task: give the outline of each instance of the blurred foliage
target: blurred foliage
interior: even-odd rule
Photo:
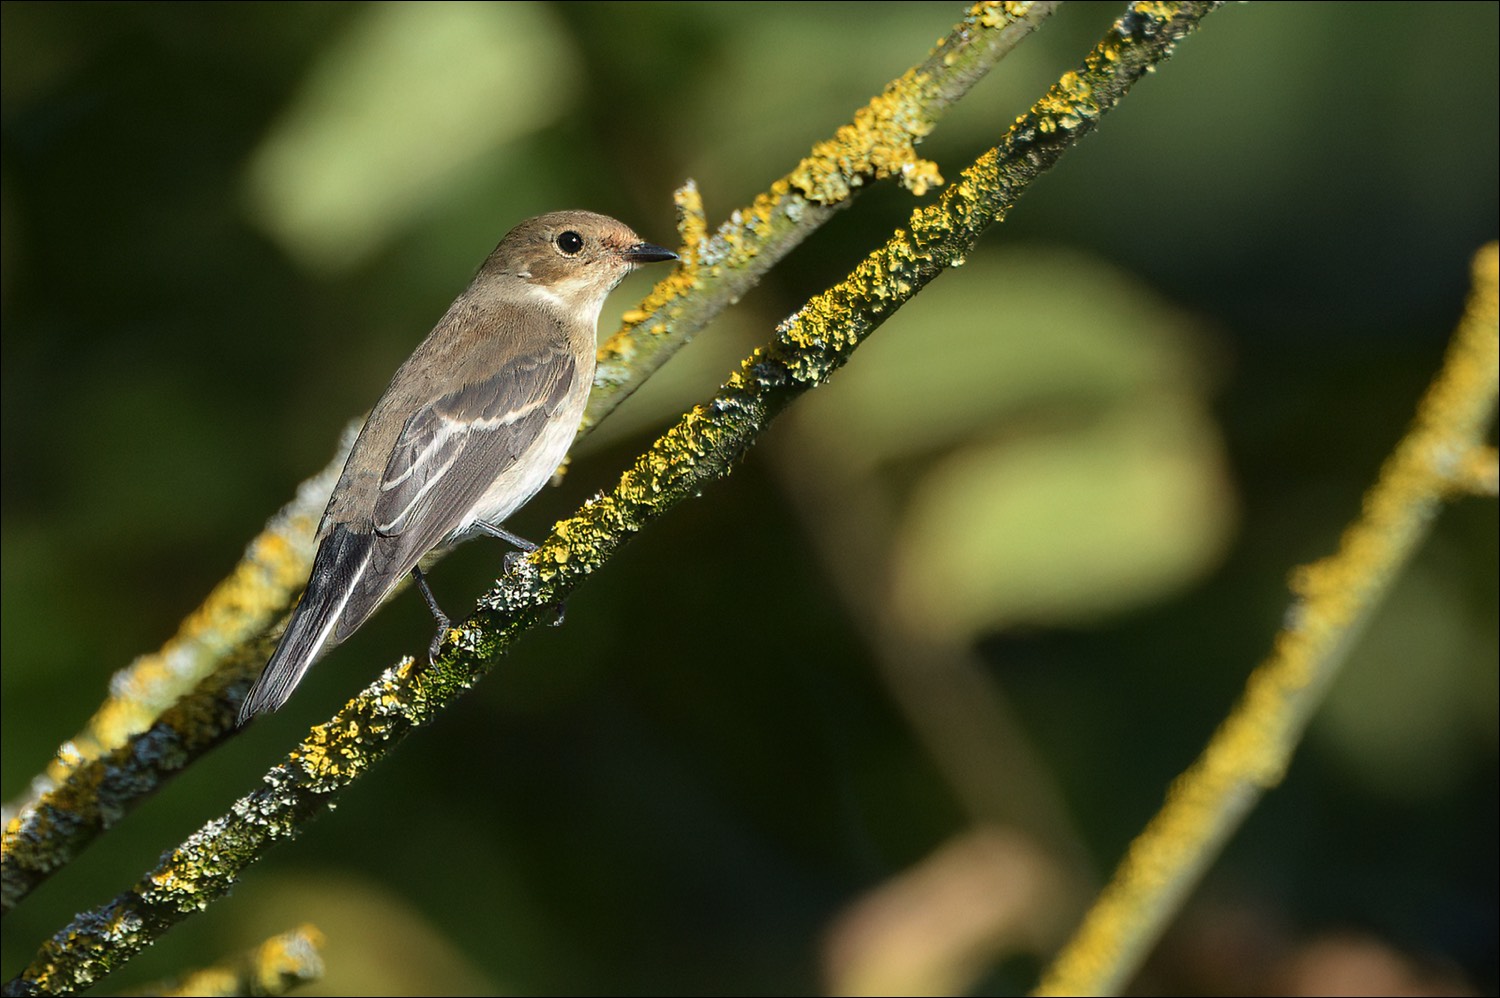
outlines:
[[[1223,714],[1279,624],[1291,567],[1330,551],[1432,374],[1461,305],[1471,253],[1497,232],[1497,6],[1265,5],[1225,9],[1032,192],[974,256],[889,322],[836,380],[792,412],[730,480],[642,537],[571,602],[565,627],[532,637],[478,693],[251,874],[236,893],[135,961],[120,982],[151,980],[308,920],[328,934],[328,977],[308,993],[800,992],[849,979],[850,925],[930,863],[950,869],[975,822],[1010,821],[1060,884],[1103,875]],[[5,5],[0,10],[3,449],[3,795],[10,799],[93,710],[113,670],[167,637],[381,386],[508,226],[542,210],[588,206],[670,243],[670,189],[693,176],[715,222],[793,164],[958,20],[953,4]],[[1138,986],[1161,993],[1274,991],[1332,948],[1430,967],[1448,988],[1496,989],[1496,515],[1493,501],[1457,502],[1369,632],[1284,785],[1252,816]],[[154,857],[236,798],[312,722],[431,630],[419,600],[405,596],[318,669],[292,705],[199,765],[4,920],[6,978],[69,916],[126,886]],[[665,418],[702,398],[777,321],[848,268],[913,207],[909,194],[872,188],[600,428],[560,489],[540,496],[514,525],[532,536],[615,475]],[[942,123],[921,149],[953,177],[1098,36],[1119,4],[1068,4]],[[1060,823],[983,812],[914,715],[910,677],[941,685],[962,653],[1021,753],[972,759],[996,784],[1039,787],[1062,804]],[[499,570],[500,551],[475,543],[444,563],[434,584],[449,609],[465,605]],[[1049,936],[1005,943],[1017,955],[970,986],[982,992],[1023,989],[1068,918]],[[645,286],[629,282],[607,306],[604,326]]]

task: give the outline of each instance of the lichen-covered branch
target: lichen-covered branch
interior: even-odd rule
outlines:
[[[413,730],[428,723],[494,666],[519,632],[555,617],[555,607],[627,540],[679,502],[694,496],[728,472],[774,415],[801,394],[828,379],[866,337],[933,278],[964,259],[986,227],[1003,217],[1032,181],[1093,128],[1139,78],[1163,59],[1216,3],[1131,5],[1077,71],[1069,72],[934,204],[913,214],[907,231],[898,231],[837,286],[818,296],[778,327],[771,343],[754,353],[711,401],[690,411],[627,470],[611,491],[588,502],[504,577],[469,621],[454,629],[436,662],[422,669],[406,658],[317,728],[265,777],[264,784],[188,839],[131,889],[59,931],[18,978],[6,984],[6,993],[63,993],[89,987],[173,926],[226,892],[243,870],[273,844],[290,837]]]
[[[933,165],[917,158],[913,147],[934,128],[940,116],[1058,5],[1054,2],[978,2],[922,62],[891,83],[831,138],[819,144],[787,175],[709,234],[697,188],[690,182],[676,194],[684,263],[624,318],[624,326],[601,346],[595,386],[580,434],[584,435],[717,314],[734,302],[791,249],[813,232],[864,183],[894,176],[917,194],[942,181]],[[111,695],[82,732],[64,745],[25,799],[5,808],[6,834],[0,842],[0,910],[9,910],[48,872],[66,863],[89,839],[84,830],[108,827],[85,819],[67,821],[72,834],[53,842],[46,837],[61,824],[26,812],[50,808],[58,819],[59,802],[81,800],[80,790],[99,776],[74,773],[78,767],[104,756],[115,757],[129,739],[149,729],[163,709],[191,692],[234,649],[268,632],[291,606],[306,581],[315,547],[312,535],[359,425],[354,423],[330,465],[300,486],[296,497],[251,544],[244,559],[160,651],[143,656],[113,679]],[[133,780],[154,790],[164,773]],[[113,801],[107,811],[119,814],[126,801]],[[13,858],[11,847],[24,848],[25,860]]]
[[[4,911],[9,911],[34,888],[193,761],[233,733],[239,703],[245,696],[254,670],[263,664],[273,647],[272,636],[264,634],[235,648],[219,671],[211,674],[191,693],[166,709],[148,730],[104,754],[77,764],[63,781],[23,808],[4,830],[3,876],[0,880]]]
[[[621,329],[600,348],[593,390],[580,433],[587,433],[725,307],[739,300],[763,275],[849,201],[857,189],[868,182],[894,177],[918,196],[943,182],[935,165],[916,156],[915,146],[931,132],[942,115],[1059,5],[1052,2],[975,3],[921,63],[890,83],[829,140],[818,143],[799,164],[746,207],[736,210],[712,235],[707,233],[697,192],[691,182],[678,194],[683,265],[626,317]]]
[[[115,751],[156,722],[160,714],[217,669],[228,653],[264,633],[304,584],[315,548],[312,536],[359,426],[346,429],[332,463],[300,486],[294,498],[272,517],[233,570],[181,624],[177,633],[158,650],[141,656],[113,677],[109,695],[82,731],[62,746],[43,774],[33,780],[27,798],[5,805],[5,840],[0,852],[9,862],[12,822],[41,797],[68,779],[78,768]],[[14,900],[7,880],[2,911],[8,911]]]
[[[1241,701],[1217,731],[1199,759],[1171,786],[1166,803],[1135,841],[1071,942],[1061,952],[1034,993],[1051,995],[1119,993],[1201,875],[1264,791],[1280,782],[1307,722],[1321,703],[1365,623],[1427,533],[1434,516],[1467,465],[1488,451],[1483,438],[1495,415],[1500,351],[1496,317],[1500,315],[1500,247],[1493,243],[1480,252],[1474,266],[1474,290],[1442,368],[1419,407],[1414,424],[1385,463],[1374,487],[1367,493],[1360,518],[1345,532],[1335,555],[1301,569],[1292,579],[1296,599],[1269,658],[1251,674]]]
[[[315,926],[303,925],[267,940],[243,956],[216,966],[190,972],[170,981],[131,993],[155,995],[161,998],[231,996],[249,995],[268,996],[287,994],[298,985],[321,979],[325,971],[321,951],[324,944],[323,934]]]

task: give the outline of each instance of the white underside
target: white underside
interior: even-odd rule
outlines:
[[[570,399],[554,419],[548,421],[542,433],[528,450],[492,483],[470,512],[455,528],[449,540],[457,540],[473,533],[478,522],[499,526],[528,501],[547,483],[562,462],[577,433],[587,396],[586,390],[575,399]]]

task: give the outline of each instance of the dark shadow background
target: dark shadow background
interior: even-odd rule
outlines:
[[[458,6],[443,14],[363,5],[3,5],[3,796],[9,800],[94,710],[113,672],[166,639],[366,405],[510,224],[548,209],[588,206],[670,244],[672,187],[693,176],[717,225],[924,53],[961,13],[953,4]],[[1267,4],[1221,10],[1031,193],[973,258],[876,335],[934,360],[964,360],[947,338],[1012,308],[1011,267],[1066,258],[1109,269],[1185,329],[1172,356],[1205,444],[1184,475],[1218,497],[1198,543],[1146,598],[1130,580],[1098,606],[1022,613],[997,597],[955,624],[929,627],[932,584],[897,582],[915,633],[978,657],[1067,812],[1078,878],[1102,878],[1225,713],[1281,621],[1290,569],[1331,551],[1435,370],[1461,308],[1473,252],[1497,234],[1497,6]],[[481,688],[247,876],[233,896],[175,931],[121,974],[121,985],[208,963],[306,919],[330,934],[329,975],[312,993],[804,993],[823,986],[822,936],[844,909],[982,818],[959,799],[875,664],[881,644],[831,580],[838,574],[796,492],[821,480],[814,444],[856,465],[863,447],[794,412],[734,474],[639,538],[571,601],[565,627],[531,636]],[[1218,863],[1140,986],[1178,994],[1274,992],[1312,941],[1357,937],[1440,991],[1496,992],[1496,516],[1494,500],[1464,499],[1450,507],[1363,641],[1295,763]],[[408,594],[314,672],[291,706],[199,764],[5,920],[4,975],[10,978],[71,914],[124,890],[164,850],[225,809],[312,724],[431,632],[424,607]],[[907,217],[913,198],[886,184],[868,191],[690,348],[513,525],[531,537],[613,478],[672,413],[708,396],[737,359]],[[952,179],[1099,36],[1119,5],[1070,4],[968,98],[921,148]],[[944,463],[1011,439],[1011,423],[967,414],[963,435],[882,462],[878,480],[914,503],[891,547],[897,565],[924,564],[900,539],[937,536]],[[500,550],[478,543],[443,564],[434,585],[450,611],[467,605],[499,571]],[[983,994],[1026,989],[1041,957],[1016,946],[972,987]],[[916,425],[942,392],[885,409],[892,426]],[[1083,470],[1080,509],[1111,502],[1110,483]],[[1114,303],[1088,283],[1063,286],[1069,308]],[[636,277],[614,295],[602,327],[648,288]]]

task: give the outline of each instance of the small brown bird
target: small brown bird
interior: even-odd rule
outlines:
[[[519,224],[503,238],[466,289],[399,370],[367,418],[333,491],[318,531],[319,545],[306,589],[276,649],[242,705],[239,722],[284,705],[310,665],[360,627],[402,577],[411,572],[439,623],[434,652],[449,624],[424,582],[418,562],[434,549],[480,533],[500,537],[526,550],[535,547],[504,529],[503,522],[535,494],[557,469],[576,434],[594,376],[597,320],[605,297],[638,264],[678,259],[671,250],[645,242],[622,222],[587,211],[545,214]]]

